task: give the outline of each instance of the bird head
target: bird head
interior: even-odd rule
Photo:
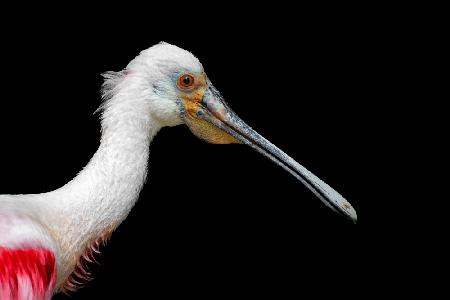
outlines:
[[[248,145],[269,158],[292,174],[304,184],[329,207],[338,213],[356,222],[356,211],[341,195],[247,125],[231,110],[217,90],[210,81],[198,59],[189,52],[175,46],[165,43],[161,43],[144,51],[128,65],[127,70],[138,70],[145,73],[145,83],[151,85],[143,90],[153,95],[147,99],[151,104],[151,114],[163,125],[173,126],[183,123],[187,125],[194,135],[208,142],[218,144],[242,143]]]

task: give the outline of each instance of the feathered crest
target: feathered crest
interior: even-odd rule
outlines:
[[[98,113],[102,114],[108,106],[109,102],[116,92],[118,86],[124,79],[128,72],[127,70],[123,70],[118,72],[110,71],[101,74],[104,79],[101,89],[101,94],[102,102],[98,109],[94,113],[94,114]]]

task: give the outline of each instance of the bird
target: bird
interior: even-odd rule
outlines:
[[[137,201],[147,176],[150,143],[161,128],[185,124],[195,136],[210,143],[219,144],[245,144],[267,157],[290,173],[315,194],[325,205],[353,222],[357,220],[356,212],[347,200],[332,188],[251,128],[234,113],[211,82],[199,60],[190,52],[171,44],[161,42],[142,51],[121,71],[104,73],[104,82],[102,86],[102,100],[99,110],[101,125],[101,137],[98,149],[85,167],[69,182],[60,188],[53,191],[39,194],[13,195],[0,195],[0,299],[50,299],[58,292],[74,292],[92,278],[88,266],[95,261],[100,248],[127,216]]]

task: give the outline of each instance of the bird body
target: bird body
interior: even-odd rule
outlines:
[[[99,240],[104,240],[125,218],[133,206],[146,179],[149,147],[152,138],[162,126],[151,113],[148,113],[149,107],[142,107],[136,99],[140,97],[139,93],[144,89],[139,84],[139,80],[124,72],[106,74],[103,94],[106,101],[103,105],[102,126],[102,136],[99,148],[85,168],[71,181],[59,189],[48,193],[32,195],[0,195],[0,206],[1,222],[4,234],[0,235],[0,246],[12,249],[21,249],[46,248],[55,254],[58,273],[56,283],[56,289],[75,290],[78,284],[88,278],[85,262],[89,260]],[[134,69],[130,66],[127,73],[139,72],[139,66]],[[15,232],[20,232],[23,237],[23,243],[17,237]],[[14,229],[20,224],[13,225],[21,221],[21,230]],[[35,229],[31,232],[27,233],[31,228]]]
[[[172,45],[161,43],[140,53],[123,71],[106,73],[103,88],[103,103],[100,107],[102,134],[99,148],[85,168],[71,181],[59,189],[48,193],[27,195],[0,195],[0,299],[49,299],[56,291],[73,291],[90,278],[88,264],[95,260],[95,254],[112,233],[127,216],[137,200],[141,189],[146,180],[150,144],[153,138],[162,127],[186,123],[194,134],[210,142],[219,143],[239,143],[249,144],[258,143],[264,147],[269,147],[259,140],[260,136],[253,135],[246,140],[241,137],[249,132],[249,127],[239,122],[206,77],[201,64],[191,53]],[[344,207],[349,217],[356,218],[349,204],[331,192],[335,191],[306,170],[299,175],[278,161],[277,162],[301,180],[320,197],[334,197],[335,204],[326,203],[335,210]],[[266,150],[259,150],[274,160],[283,159],[298,169],[289,157],[276,158],[284,154],[279,149],[268,154]],[[221,123],[234,122],[240,126],[229,129]],[[320,187],[316,192],[315,184]]]

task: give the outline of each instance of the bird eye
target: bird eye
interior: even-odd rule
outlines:
[[[178,80],[178,87],[182,89],[187,89],[191,88],[194,84],[194,78],[192,75],[188,74],[183,74],[185,75],[180,76]]]

